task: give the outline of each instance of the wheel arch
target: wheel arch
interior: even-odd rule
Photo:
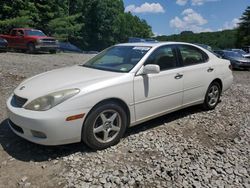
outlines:
[[[27,42],[26,43],[27,48],[30,43],[35,44],[35,42],[30,40]]]
[[[124,109],[127,116],[127,127],[128,127],[131,121],[131,116],[129,108],[127,104],[122,99],[116,98],[107,98],[109,99],[105,99],[100,101],[91,108],[91,110],[90,110],[85,118],[84,122],[83,123],[83,127],[85,123],[85,122],[87,119],[89,115],[93,110],[94,109],[98,106],[100,106],[107,103],[113,102],[119,105]]]
[[[220,86],[221,91],[223,91],[223,84],[221,79],[218,78],[214,79],[211,83],[211,84],[215,82],[217,82]]]

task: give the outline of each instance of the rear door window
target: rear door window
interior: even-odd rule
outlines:
[[[17,30],[12,30],[11,32],[11,36],[16,36],[17,34]]]
[[[208,61],[208,55],[204,52],[198,48],[194,47],[195,46],[183,45],[179,45],[178,48],[180,52],[181,57],[183,65],[184,66],[189,66],[204,63],[207,61]]]

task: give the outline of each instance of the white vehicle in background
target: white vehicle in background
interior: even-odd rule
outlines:
[[[233,79],[230,62],[216,57],[214,54],[201,47],[192,44],[176,42],[152,43],[131,43],[115,45],[105,50],[87,62],[81,65],[54,70],[35,76],[24,81],[14,90],[7,102],[10,127],[16,134],[32,142],[44,145],[57,145],[83,141],[90,147],[94,149],[104,149],[117,143],[124,134],[127,128],[174,111],[194,105],[202,104],[205,110],[213,110],[219,102],[221,94],[231,86]]]

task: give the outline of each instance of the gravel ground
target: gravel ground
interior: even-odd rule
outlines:
[[[78,54],[62,54],[50,55],[46,54],[32,55],[17,53],[0,53],[0,60],[0,187],[123,187],[192,187],[196,188],[203,187],[221,187],[230,188],[241,187],[250,188],[250,182],[250,71],[234,71],[234,85],[221,97],[222,101],[214,111],[204,112],[198,107],[191,107],[153,120],[130,129],[126,135],[119,144],[103,151],[93,152],[80,143],[54,147],[46,147],[33,144],[14,135],[8,127],[6,121],[5,101],[14,88],[25,78],[45,71],[79,63],[89,58],[90,56]]]

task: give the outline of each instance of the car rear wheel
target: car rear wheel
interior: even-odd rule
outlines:
[[[211,110],[215,108],[219,102],[220,100],[221,92],[221,88],[219,83],[218,82],[215,82],[211,83],[208,89],[204,100],[203,107],[206,110]]]
[[[86,145],[95,150],[101,150],[109,147],[118,143],[123,135],[124,135],[127,125],[127,117],[125,112],[124,109],[117,104],[112,102],[113,103],[106,103],[98,106],[93,109],[90,113],[85,122],[83,126],[82,139]]]

